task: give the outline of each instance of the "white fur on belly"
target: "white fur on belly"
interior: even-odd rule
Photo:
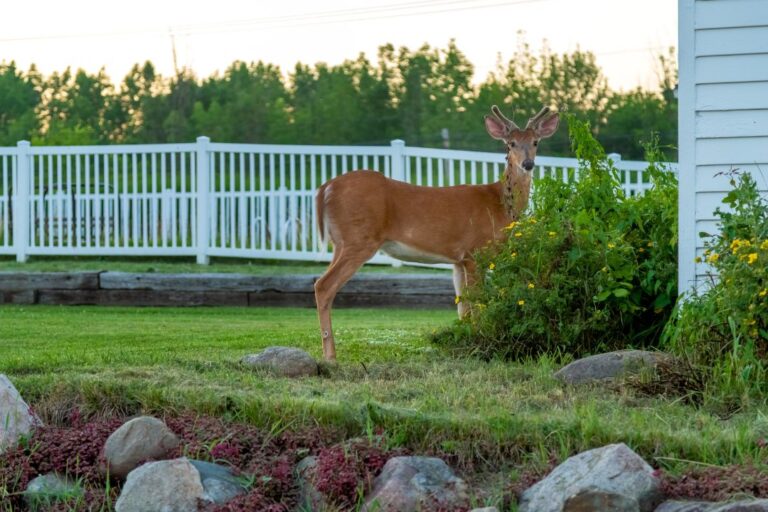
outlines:
[[[421,251],[402,243],[394,241],[388,241],[382,245],[381,250],[391,257],[405,261],[420,263],[454,263],[454,261],[448,258],[443,256]]]

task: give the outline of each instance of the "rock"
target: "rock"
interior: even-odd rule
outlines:
[[[571,457],[557,467],[544,479],[525,491],[521,496],[519,512],[564,512],[567,501],[572,500],[572,506],[576,507],[593,499],[605,499],[617,506],[621,505],[630,508],[616,508],[607,510],[650,512],[661,498],[658,479],[653,475],[653,469],[624,443],[610,445],[587,451]]]
[[[205,491],[202,484],[198,470],[185,458],[146,463],[130,472],[115,505],[116,512],[186,512],[198,510],[198,500],[206,500]]]
[[[318,491],[312,482],[316,471],[317,461],[316,456],[308,456],[301,460],[295,467],[296,482],[299,490],[299,510],[306,510],[311,511],[328,509],[329,505],[323,494]]]
[[[661,362],[670,360],[671,356],[665,353],[639,350],[625,350],[589,356],[575,361],[555,372],[554,377],[565,383],[574,385],[617,378],[625,375],[638,373],[644,369],[655,369]]]
[[[156,418],[148,416],[142,416],[131,420],[125,423],[109,436],[104,446],[104,455],[110,475],[120,478],[124,478],[142,462],[152,459],[160,459],[166,456],[168,452],[178,446],[179,440],[175,434],[168,429],[164,422]]]
[[[47,510],[56,502],[84,496],[84,490],[76,483],[67,478],[54,473],[47,474],[38,476],[29,482],[24,493],[24,498],[30,511]]]
[[[373,488],[366,498],[361,512],[422,512],[467,507],[469,500],[466,483],[456,476],[442,459],[427,457],[408,457],[402,456],[389,459],[382,470],[381,474],[374,480]]]
[[[241,359],[242,363],[256,369],[265,369],[278,376],[291,377],[316,376],[318,373],[318,366],[316,362],[309,354],[302,350],[296,348],[286,347],[270,347],[258,354],[247,355]]]
[[[35,414],[34,414],[6,375],[0,373],[0,453],[3,453],[8,447],[15,446],[19,438],[30,435],[35,428],[43,424]]]
[[[579,493],[567,499],[563,507],[563,512],[592,512],[596,511],[607,512],[639,512],[640,508],[637,499],[619,494],[611,492],[588,490]]]
[[[206,498],[210,501],[216,504],[224,504],[239,495],[245,494],[246,490],[242,484],[242,480],[233,474],[230,468],[225,466],[208,462],[195,460],[188,461],[197,469],[205,492]]]
[[[679,501],[675,500],[663,502],[654,512],[768,512],[768,499],[750,499],[730,502],[721,502],[717,503],[694,501]]]

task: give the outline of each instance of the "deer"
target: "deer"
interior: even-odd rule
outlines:
[[[332,260],[324,274],[315,281],[314,288],[321,333],[324,359],[335,362],[336,350],[332,328],[331,309],[336,294],[361,266],[380,250],[399,260],[421,263],[445,263],[453,265],[453,282],[456,293],[459,317],[463,318],[470,312],[469,305],[461,299],[463,291],[476,282],[477,269],[473,254],[479,249],[506,236],[504,229],[524,211],[528,204],[535,158],[540,140],[552,136],[559,126],[559,114],[545,106],[521,128],[502,114],[495,104],[484,118],[485,129],[493,139],[504,142],[506,149],[506,167],[500,180],[491,184],[436,187],[414,185],[385,177],[382,173],[370,170],[356,170],[336,177],[319,186],[315,200],[320,238],[333,244]]]

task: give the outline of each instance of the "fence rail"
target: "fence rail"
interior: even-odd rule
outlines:
[[[384,147],[301,146],[215,143],[202,136],[194,144],[34,147],[24,140],[15,147],[0,147],[0,254],[16,255],[17,261],[25,261],[31,255],[119,255],[196,256],[198,263],[206,263],[211,256],[329,261],[328,246],[317,237],[314,192],[321,183],[353,169],[373,169],[395,179],[429,187],[497,182],[505,166],[504,154],[408,147],[399,139]],[[570,158],[537,157],[534,177],[551,176],[564,180],[578,180],[578,161]],[[622,161],[615,157],[626,194],[640,194],[651,185],[643,162]],[[394,261],[382,254],[373,257],[372,262],[389,263]],[[676,173],[676,163],[667,167]]]

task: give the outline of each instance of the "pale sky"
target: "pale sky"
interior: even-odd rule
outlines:
[[[536,52],[545,39],[555,52],[570,52],[578,48],[594,52],[612,87],[627,89],[638,85],[649,88],[657,84],[656,56],[670,46],[677,46],[677,0],[322,0],[183,1],[173,0],[138,0],[115,2],[107,0],[52,0],[20,1],[6,0],[2,2],[3,23],[0,32],[0,61],[14,61],[24,71],[34,62],[45,75],[71,67],[94,72],[103,67],[114,82],[120,82],[133,64],[151,60],[165,77],[173,74],[173,39],[179,66],[191,67],[199,78],[224,69],[235,60],[268,62],[279,65],[284,73],[290,72],[297,62],[338,64],[346,59],[354,59],[362,51],[375,63],[377,47],[385,43],[416,49],[424,43],[444,49],[452,37],[475,67],[477,81],[482,81],[495,66],[499,53],[504,63],[513,55],[518,41],[517,31],[524,31],[526,40]]]

